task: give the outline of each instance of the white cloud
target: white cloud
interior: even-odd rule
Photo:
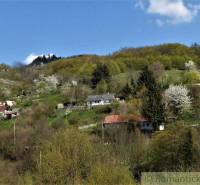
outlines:
[[[35,59],[40,55],[37,55],[33,53],[32,53],[28,55],[24,61],[24,64],[28,65],[28,64],[32,63],[34,59]]]
[[[181,0],[150,0],[149,3],[150,3],[148,8],[147,11],[148,13],[155,14],[159,14],[159,15],[167,17],[169,22],[174,23],[191,22],[191,21],[193,18],[193,12],[185,6],[183,1]]]
[[[137,0],[135,4],[135,7],[142,8],[140,9],[146,10],[147,13],[157,15],[163,18],[162,20],[157,18],[156,18],[155,22],[160,26],[164,24],[165,23],[175,24],[182,23],[190,23],[198,13],[200,10],[200,5],[194,4],[185,4],[187,3],[183,0]],[[142,3],[143,7],[143,9],[140,5],[139,7],[140,3]],[[144,7],[144,2],[146,2],[146,7]]]

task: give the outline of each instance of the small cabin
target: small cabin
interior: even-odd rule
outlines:
[[[111,142],[115,143],[116,142],[125,143],[132,140],[131,128],[129,128],[129,121],[128,117],[120,115],[107,115],[102,121],[102,140],[107,142]]]

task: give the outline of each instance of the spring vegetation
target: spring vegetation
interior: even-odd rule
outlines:
[[[55,57],[51,60],[39,59],[29,66],[18,66],[12,67],[5,65],[0,65],[0,101],[11,100],[17,102],[16,106],[20,111],[20,115],[16,119],[0,120],[0,184],[7,185],[99,185],[135,185],[139,183],[142,172],[183,171],[200,171],[200,58],[200,45],[194,44],[190,47],[179,44],[164,44],[164,45],[136,48],[125,48],[106,56],[86,55],[74,56],[66,58],[59,58]],[[150,137],[135,130],[131,133],[126,129],[122,129],[118,132],[108,133],[106,142],[101,139],[101,121],[108,114],[132,115],[143,116],[152,122],[155,131]],[[115,102],[106,106],[98,106],[91,109],[86,108],[86,100],[88,95],[103,94],[109,92],[120,98],[125,99],[124,103]],[[82,108],[73,110],[55,108],[59,103],[72,104]],[[82,130],[77,128],[91,124],[97,124],[93,128]],[[165,123],[165,131],[157,131],[161,123]]]

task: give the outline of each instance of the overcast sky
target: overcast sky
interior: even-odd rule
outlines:
[[[23,0],[10,0],[6,1],[0,0],[0,62],[12,64],[16,61],[28,63],[38,55],[54,53],[59,56],[67,56],[79,54],[97,54],[102,55],[110,53],[124,47],[135,47],[139,46],[160,44],[161,43],[178,42],[189,45],[195,42],[200,42],[200,1],[196,0],[72,0],[28,0],[28,2]]]

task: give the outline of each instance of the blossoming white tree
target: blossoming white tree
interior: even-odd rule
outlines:
[[[186,111],[190,109],[191,103],[191,97],[189,95],[189,91],[185,86],[179,85],[170,85],[170,86],[165,92],[165,102],[167,107],[176,115],[177,115],[183,111]]]
[[[188,70],[195,70],[196,68],[196,67],[195,63],[191,60],[185,63],[185,68]]]

